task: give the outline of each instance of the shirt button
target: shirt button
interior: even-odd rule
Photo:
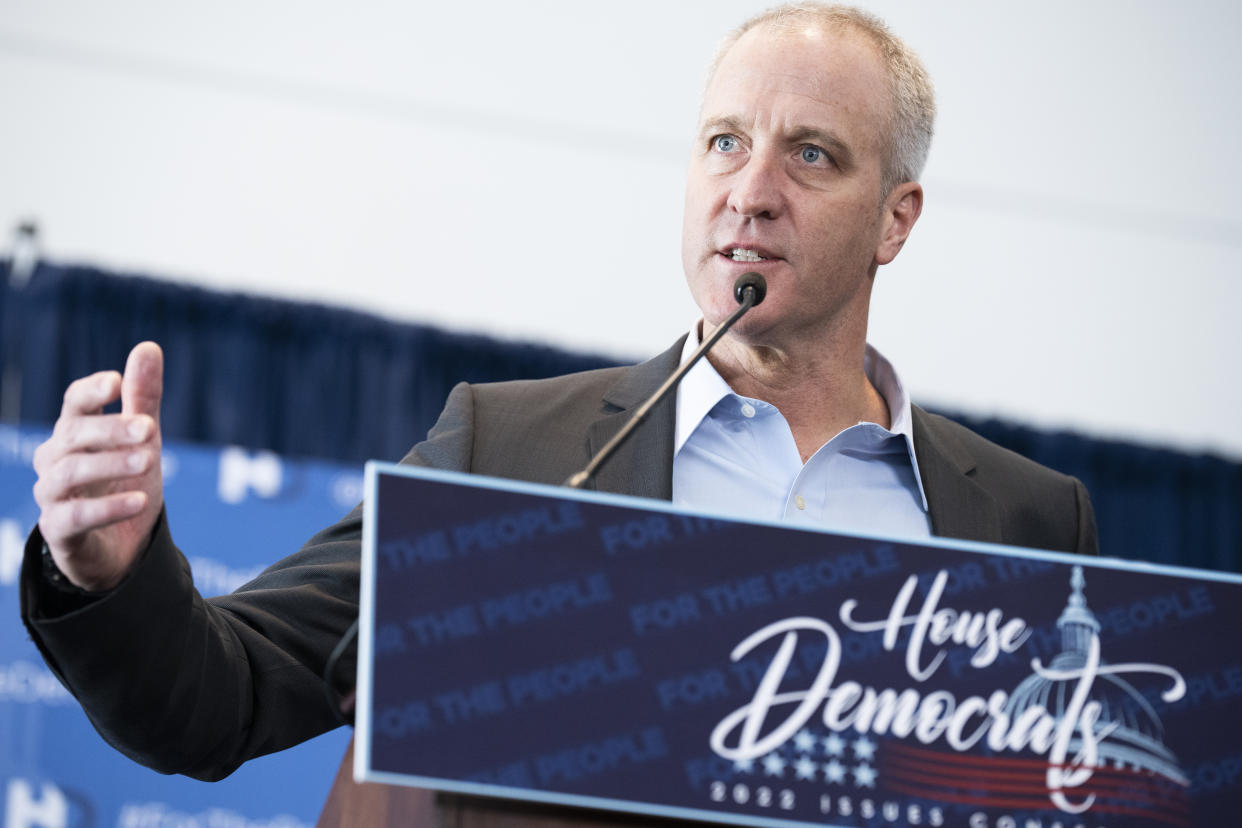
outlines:
[[[796,495],[794,499],[795,504],[798,510],[803,510],[806,508],[806,501],[802,495]]]
[[[742,415],[747,418],[752,418],[756,415],[756,410],[750,403],[743,403],[740,409]]]

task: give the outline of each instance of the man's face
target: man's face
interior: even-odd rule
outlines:
[[[869,45],[854,35],[813,29],[785,34],[759,27],[746,33],[724,56],[706,91],[688,175],[683,232],[683,264],[693,297],[710,325],[719,323],[737,307],[731,289],[737,276],[751,270],[763,273],[768,285],[767,299],[733,330],[742,340],[764,345],[820,339],[845,325],[864,325],[874,269],[897,253],[886,241],[892,221],[881,195],[886,146],[884,136],[891,100],[884,67]]]

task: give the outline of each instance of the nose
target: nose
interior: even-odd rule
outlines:
[[[784,200],[782,186],[783,172],[777,160],[756,152],[750,155],[745,165],[734,174],[727,203],[730,209],[744,217],[773,219],[782,212]]]

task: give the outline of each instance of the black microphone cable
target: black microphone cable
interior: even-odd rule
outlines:
[[[678,368],[635,413],[617,434],[603,446],[584,468],[565,481],[564,485],[570,488],[581,488],[628,438],[650,413],[680,382],[685,375],[730,328],[748,311],[762,302],[766,295],[766,282],[763,276],[755,271],[741,274],[735,282],[733,293],[740,307],[708,336],[685,363]]]
[[[323,673],[323,679],[325,692],[328,703],[339,723],[343,725],[353,725],[352,709],[354,705],[353,692],[343,695],[337,691],[333,676],[337,665],[347,649],[357,638],[360,620],[356,618],[343,635],[330,653],[326,661]],[[346,715],[344,707],[348,700],[351,714]]]
[[[625,425],[591,460],[585,468],[569,478],[564,485],[571,488],[581,488],[628,438],[650,413],[679,383],[686,374],[746,312],[763,301],[766,295],[766,280],[758,272],[747,272],[735,281],[733,293],[739,307],[703,341],[687,361],[678,368],[635,413]],[[352,715],[346,715],[343,706],[348,702],[352,710],[353,703],[352,694],[343,695],[337,691],[333,676],[337,665],[347,649],[357,638],[359,622],[356,618],[330,653],[324,667],[323,679],[326,698],[334,714],[342,725],[353,725]]]

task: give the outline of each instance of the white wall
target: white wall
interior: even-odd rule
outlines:
[[[696,318],[680,276],[679,238],[683,172],[704,65],[722,33],[763,5],[743,0],[607,3],[562,0],[444,4],[221,1],[190,6],[145,0],[0,0],[0,231],[33,217],[43,232],[45,256],[212,285],[349,305],[396,317],[637,357],[661,349]],[[925,214],[900,260],[880,272],[871,338],[897,362],[916,398],[932,405],[1242,457],[1239,308],[1242,225],[1240,134],[1242,5],[1226,2],[925,2],[896,0],[870,4],[922,53],[937,82],[941,112],[927,176]]]

